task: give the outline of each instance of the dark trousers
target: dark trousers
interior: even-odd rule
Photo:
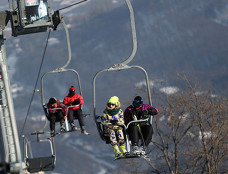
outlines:
[[[128,130],[129,135],[129,139],[131,140],[132,145],[137,145],[138,147],[139,137],[141,140],[141,146],[145,146],[147,147],[150,143],[152,138],[153,132],[153,130],[152,125],[140,125],[141,134],[138,127],[138,125],[134,124],[135,125],[131,125]]]
[[[84,125],[84,121],[82,111],[81,109],[77,109],[73,110],[69,110],[68,113],[68,118],[70,123],[72,123],[75,117],[76,118],[77,118],[79,122],[79,124],[81,128],[84,127],[85,123]]]
[[[63,111],[58,111],[57,109],[57,112],[53,113],[49,113],[50,123],[50,129],[51,131],[55,130],[55,122],[57,121],[61,121],[59,122],[63,121],[64,123],[64,116],[62,112]]]

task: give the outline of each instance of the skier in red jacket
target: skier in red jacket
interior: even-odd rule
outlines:
[[[65,105],[69,108],[68,112],[68,116],[72,131],[77,130],[77,128],[74,123],[74,117],[78,119],[80,127],[81,127],[81,132],[85,134],[89,134],[86,131],[84,121],[82,112],[81,107],[84,103],[84,101],[81,95],[77,94],[75,91],[75,87],[73,86],[71,86],[69,90],[69,91],[68,95],[64,98],[63,103]]]

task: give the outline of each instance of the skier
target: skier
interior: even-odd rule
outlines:
[[[114,150],[115,156],[117,158],[121,157],[122,155],[123,154],[125,156],[130,154],[126,151],[126,146],[124,137],[123,133],[123,129],[119,124],[118,126],[118,122],[120,123],[124,123],[123,114],[123,112],[121,108],[120,110],[121,103],[120,105],[119,98],[116,96],[112,96],[107,103],[106,108],[103,113],[103,122],[106,123],[112,123],[112,124],[107,126],[107,130],[109,134],[110,138],[111,144]],[[119,151],[118,143],[119,141],[120,149]],[[116,136],[118,136],[118,140],[117,138]],[[122,152],[122,154],[120,153]],[[121,152],[120,151],[121,149]]]
[[[78,118],[79,124],[81,128],[81,131],[82,133],[87,135],[88,134],[85,128],[85,126],[82,112],[81,107],[84,103],[84,101],[81,95],[77,94],[75,91],[75,87],[73,86],[71,86],[69,90],[69,91],[68,95],[64,98],[63,103],[65,105],[69,108],[68,111],[68,116],[71,127],[71,130],[74,131],[78,130],[74,123],[74,117],[77,118]]]
[[[133,154],[138,155],[143,154],[141,155],[145,155],[145,149],[149,144],[151,141],[153,133],[153,129],[151,124],[148,122],[146,123],[142,123],[136,124],[138,123],[132,123],[129,127],[127,131],[129,135],[129,139],[130,139],[132,144]],[[151,115],[156,115],[159,113],[158,109],[147,104],[143,104],[143,100],[141,96],[136,96],[133,101],[132,105],[128,106],[126,109],[124,113],[124,119],[126,126],[130,121],[137,120],[145,119],[147,118]],[[139,137],[141,137],[141,145],[142,146],[138,147],[139,140]]]
[[[60,101],[53,97],[51,97],[48,102],[47,106],[49,113],[48,118],[50,121],[50,127],[51,133],[51,137],[55,136],[55,122],[58,120],[60,120],[60,132],[64,132],[65,130],[64,123],[64,119],[66,119],[67,113],[67,107],[60,103]]]

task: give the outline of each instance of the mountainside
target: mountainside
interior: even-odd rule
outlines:
[[[227,71],[226,47],[227,43],[227,24],[226,17],[227,1],[221,1],[217,2],[203,0],[196,3],[192,1],[187,2],[181,1],[169,2],[144,0],[142,1],[133,1],[132,4],[134,8],[138,43],[138,48],[136,56],[130,64],[143,66],[154,79],[162,78],[163,74],[170,79],[170,83],[173,83],[171,79],[176,77],[176,72],[184,71],[192,79],[196,78],[204,85],[208,85],[218,90],[218,92],[227,95],[226,83]],[[81,76],[84,98],[91,109],[92,92],[91,94],[92,79],[96,72],[104,68],[107,68],[116,63],[119,63],[127,59],[132,50],[132,44],[131,31],[129,19],[129,13],[127,7],[123,4],[119,7],[103,13],[84,14],[72,13],[79,11],[82,6],[85,11],[92,8],[94,10],[97,8],[91,6],[93,3],[88,2],[72,11],[63,12],[65,21],[69,28],[72,51],[72,59],[70,67],[75,68]],[[36,79],[37,74],[46,40],[47,33],[37,33],[39,34],[26,35],[15,38],[9,37],[6,42],[9,65],[12,72],[11,73],[12,82],[24,86],[24,93],[27,89],[30,94],[32,89]],[[61,66],[67,61],[68,56],[65,35],[63,28],[60,24],[58,30],[51,32],[51,38],[47,49],[41,74]],[[109,79],[122,82],[124,75],[120,73],[114,76],[108,75],[104,81]],[[134,86],[133,80],[138,82],[137,78],[140,72],[136,72],[133,77],[126,75],[128,80],[133,82],[128,84]],[[65,90],[61,97],[66,94],[65,87],[57,89],[60,92]],[[15,64],[20,73],[16,73]],[[50,93],[50,86],[45,87]],[[116,91],[120,96],[123,95],[120,91]],[[15,52],[15,45],[18,52]],[[123,85],[129,88],[131,86]],[[101,99],[104,101],[107,97]],[[96,95],[100,96],[100,92]],[[133,99],[131,97],[126,100]],[[32,44],[29,44],[32,39]]]
[[[217,94],[228,96],[227,88],[228,64],[227,53],[228,35],[227,31],[228,25],[227,14],[228,2],[224,0],[219,1],[209,0],[188,1],[176,0],[172,1],[156,0],[132,0],[132,5],[134,10],[138,43],[137,54],[129,65],[139,65],[146,69],[153,84],[153,96],[162,91],[162,86],[155,85],[159,81],[168,80],[167,85],[175,86],[176,72],[185,72],[191,80],[197,79],[202,86],[208,86],[216,90]],[[72,53],[72,59],[69,67],[76,69],[79,73],[85,101],[84,112],[92,115],[85,120],[92,135],[84,137],[78,134],[70,136],[56,138],[57,154],[57,166],[54,172],[59,173],[74,173],[79,168],[85,173],[113,173],[119,165],[125,169],[127,165],[112,161],[113,154],[111,147],[100,140],[93,120],[92,111],[93,98],[92,87],[93,77],[97,72],[114,64],[120,63],[128,58],[132,50],[132,40],[128,9],[121,0],[111,1],[98,0],[85,2],[81,5],[62,11],[66,23],[69,29]],[[47,37],[47,32],[15,37],[11,37],[10,25],[5,29],[7,60],[9,65],[16,116],[21,126],[26,115],[36,80]],[[98,114],[101,114],[109,97],[113,95],[119,96],[124,109],[139,92],[136,87],[142,88],[144,76],[139,70],[127,70],[125,71],[104,73],[97,79],[96,88],[96,106]],[[68,55],[65,34],[61,23],[56,31],[51,31],[50,37],[40,77],[45,73],[63,65],[67,62]],[[78,86],[72,75],[58,75],[45,78],[45,96],[47,101],[50,96],[58,97],[61,101],[66,94],[71,84]],[[43,116],[39,93],[35,93],[29,117],[36,118]],[[25,125],[25,133],[42,127],[43,122],[32,122]],[[62,1],[52,1],[54,10],[74,3],[74,0]],[[40,89],[40,79],[36,89]],[[62,152],[62,148],[67,149],[66,153]],[[1,9],[8,6],[2,4]],[[19,134],[23,128],[19,127]],[[78,149],[83,149],[81,153]]]

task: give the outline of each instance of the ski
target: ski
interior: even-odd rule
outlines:
[[[126,159],[130,158],[128,159],[133,158],[142,158],[148,161],[150,161],[150,158],[148,156],[144,155],[129,155],[123,156],[123,155],[119,157],[117,157],[113,160]]]

